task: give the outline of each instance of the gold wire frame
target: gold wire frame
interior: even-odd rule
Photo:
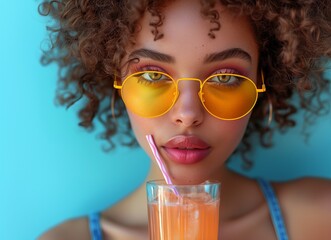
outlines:
[[[234,118],[223,118],[216,115],[209,111],[207,107],[204,104],[204,102],[202,96],[202,89],[205,82],[209,79],[215,76],[222,75],[234,76],[242,78],[247,80],[251,82],[255,85],[256,92],[259,93],[266,92],[266,88],[265,84],[263,71],[261,71],[261,88],[257,88],[257,86],[255,82],[249,78],[245,76],[237,74],[227,73],[229,74],[214,74],[208,77],[203,81],[201,79],[197,78],[179,78],[176,80],[168,74],[158,71],[141,71],[128,75],[122,83],[122,85],[119,85],[116,78],[115,77],[114,84],[113,83],[114,88],[121,91],[124,83],[132,76],[141,74],[146,73],[155,73],[164,75],[172,79],[175,84],[176,88],[176,93],[175,98],[179,97],[178,96],[178,82],[181,81],[199,81],[200,83],[199,97],[204,107],[208,113],[217,118],[223,120],[236,120],[241,118],[245,116],[251,112],[255,105],[257,100],[257,97],[251,108],[244,114],[238,117]],[[162,115],[169,111],[172,108],[176,101],[174,101],[171,105],[168,110],[158,115],[152,116],[154,118]],[[126,101],[123,98],[124,102]]]

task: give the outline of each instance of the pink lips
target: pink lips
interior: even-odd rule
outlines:
[[[193,164],[199,162],[209,154],[210,150],[210,146],[202,140],[195,136],[191,136],[179,135],[169,140],[163,147],[163,148],[171,160],[181,164]]]

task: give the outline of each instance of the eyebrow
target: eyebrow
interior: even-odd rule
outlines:
[[[251,63],[252,59],[251,55],[247,52],[240,48],[232,48],[219,52],[208,54],[204,59],[204,63],[209,63],[217,61],[221,61],[230,58],[235,57],[250,61]],[[140,57],[149,58],[158,61],[169,63],[174,63],[176,59],[172,56],[156,51],[148,49],[143,48],[134,51],[129,55],[129,59],[139,58]]]
[[[146,49],[139,49],[134,51],[129,55],[129,59],[137,58],[141,57],[148,58],[158,61],[169,63],[174,63],[175,61],[174,57],[173,57],[169,55],[152,50]]]
[[[242,49],[240,48],[232,48],[219,52],[210,54],[205,57],[204,61],[205,63],[209,63],[217,61],[221,61],[226,59],[234,57],[239,58],[246,60],[247,60],[250,62],[252,62],[252,58],[250,54]]]

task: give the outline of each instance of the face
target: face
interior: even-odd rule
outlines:
[[[241,16],[237,16],[219,4],[215,6],[220,15],[221,30],[214,32],[216,37],[213,39],[208,36],[209,30],[215,26],[200,14],[201,7],[198,0],[179,0],[171,3],[162,13],[165,18],[163,23],[159,30],[165,37],[155,41],[150,24],[153,18],[147,11],[140,23],[141,28],[136,37],[136,43],[128,48],[128,55],[123,61],[128,60],[131,53],[144,49],[146,53],[138,56],[140,62],[133,62],[129,68],[129,74],[137,71],[148,70],[156,70],[164,72],[170,75],[175,79],[184,78],[195,78],[204,79],[214,73],[226,72],[244,75],[256,81],[258,64],[258,50],[254,32],[247,18]],[[178,81],[179,97],[171,109],[163,115],[152,118],[146,118],[137,115],[128,109],[129,117],[137,140],[151,158],[154,158],[145,136],[151,134],[174,182],[183,184],[198,183],[208,180],[220,180],[222,170],[225,162],[240,142],[246,129],[250,114],[240,119],[229,121],[216,118],[208,113],[204,108],[198,96],[199,82],[195,81]],[[241,53],[229,55],[221,54],[232,49],[240,49]],[[206,57],[218,54],[224,56],[207,62]],[[145,54],[152,52],[155,54]]]

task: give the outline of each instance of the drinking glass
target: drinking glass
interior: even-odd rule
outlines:
[[[207,182],[195,185],[174,185],[165,183],[163,180],[148,181],[146,186],[147,192],[148,215],[149,223],[149,234],[150,240],[217,240],[219,232],[219,216],[220,194],[220,182]]]

